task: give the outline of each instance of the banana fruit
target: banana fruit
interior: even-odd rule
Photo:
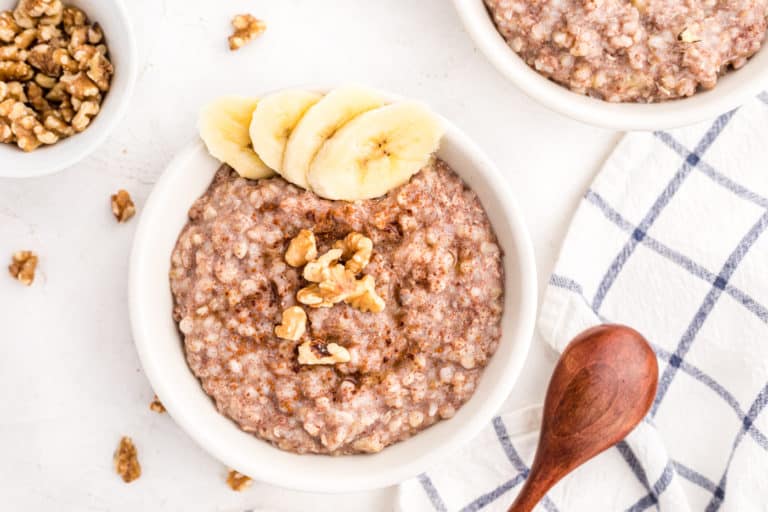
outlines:
[[[323,144],[343,126],[358,115],[384,105],[386,101],[381,94],[373,90],[353,85],[334,89],[307,110],[293,130],[288,140],[279,173],[288,181],[303,188],[308,188],[307,175],[310,165]]]
[[[201,111],[199,116],[198,127],[200,135],[207,147],[210,154],[222,162],[231,166],[240,176],[250,179],[258,179],[268,177],[274,174],[272,170],[266,166],[253,150],[249,130],[252,115],[258,103],[258,99],[235,96],[225,96],[217,99],[205,106]]]
[[[321,94],[303,90],[286,90],[266,96],[259,101],[253,114],[250,126],[250,135],[254,150],[267,165],[278,172],[281,171],[284,152],[289,138],[293,130],[309,108],[320,100]]]
[[[323,145],[311,163],[307,176],[310,187],[319,196],[330,199],[348,200],[367,199],[384,195],[390,190],[405,183],[428,162],[437,149],[444,130],[441,121],[425,107],[416,102],[399,102],[363,113],[345,125]]]
[[[254,179],[266,177],[275,171],[288,181],[328,199],[348,201],[378,197],[403,184],[428,163],[438,148],[444,129],[440,118],[417,102],[401,101],[388,104],[381,93],[357,86],[347,86],[333,90],[326,95],[304,90],[288,90],[269,95],[259,100],[239,97],[224,97],[206,106],[200,115],[200,133],[212,155],[236,169],[242,176]]]

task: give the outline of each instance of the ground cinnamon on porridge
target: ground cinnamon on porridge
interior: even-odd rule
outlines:
[[[450,418],[473,393],[483,369],[499,344],[503,294],[502,256],[488,219],[477,197],[446,164],[438,160],[424,168],[407,184],[376,200],[342,202],[326,200],[277,178],[255,181],[242,180],[228,166],[221,167],[208,191],[191,207],[189,224],[182,231],[172,256],[170,279],[175,302],[174,317],[183,333],[188,363],[220,411],[237,422],[241,428],[292,452],[336,454],[375,452],[416,433],[442,419]],[[363,312],[342,302],[326,308],[306,307],[306,331],[299,340],[281,339],[274,334],[285,310],[297,305],[296,292],[309,284],[301,275],[301,269],[286,264],[285,257],[290,241],[304,229],[314,232],[319,255],[327,252],[335,242],[356,231],[371,239],[374,249],[364,272],[375,280],[376,290],[386,305],[382,313]],[[326,344],[335,343],[349,351],[348,363],[299,365],[298,346],[319,341]]]
[[[768,0],[516,0],[485,0],[498,29],[511,48],[539,73],[577,92],[616,102],[652,102],[689,96],[700,90],[714,87],[719,77],[730,68],[739,69],[762,46],[765,37]]]

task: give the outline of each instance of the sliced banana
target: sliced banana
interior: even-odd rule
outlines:
[[[307,178],[311,189],[320,196],[328,199],[349,200],[367,199],[381,196],[396,187],[405,183],[426,164],[437,149],[444,130],[440,119],[421,104],[413,102],[402,102],[381,107],[361,114],[342,127],[323,145],[311,164]]]
[[[306,189],[308,186],[306,177],[311,163],[325,141],[344,125],[357,116],[367,111],[380,107],[386,103],[382,95],[374,90],[352,85],[334,89],[307,110],[293,130],[288,140],[279,172],[286,180]]]
[[[234,168],[241,177],[252,179],[257,179],[267,177],[275,173],[264,164],[251,147],[249,128],[252,115],[258,103],[258,99],[235,96],[225,96],[217,99],[208,104],[200,111],[198,125],[199,133],[212,156]]]
[[[283,156],[288,139],[294,128],[307,110],[321,98],[321,94],[303,90],[288,90],[269,95],[260,100],[253,114],[250,126],[250,137],[254,150],[267,165],[280,173]]]

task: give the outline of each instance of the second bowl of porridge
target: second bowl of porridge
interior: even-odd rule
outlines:
[[[761,49],[765,41],[767,3],[763,0],[736,0],[729,2],[698,0],[693,2],[636,0],[631,2],[608,0],[579,2],[544,0],[532,3],[513,0],[453,0],[468,33],[495,67],[527,94],[550,109],[586,123],[622,130],[654,130],[683,126],[714,117],[739,106],[768,86],[768,52]]]
[[[400,179],[384,193],[365,191],[365,197],[348,200],[327,198],[351,193],[342,184],[324,185],[321,161],[335,154],[324,146],[314,158],[308,186],[288,172],[251,180],[211,157],[203,144],[193,144],[175,159],[156,186],[144,210],[132,255],[129,300],[135,339],[148,378],[171,415],[199,443],[226,464],[251,477],[285,487],[311,491],[344,492],[387,486],[418,474],[475,435],[488,422],[510,392],[527,356],[537,300],[534,261],[528,236],[503,178],[472,142],[450,123],[435,116],[444,131],[438,150],[414,175]],[[382,124],[415,108],[382,93],[382,105],[371,119]],[[403,132],[392,130],[378,144],[396,153],[393,143]],[[269,161],[270,146],[255,144],[264,163]],[[289,104],[319,99],[297,93]],[[318,110],[338,101],[330,92]],[[264,111],[272,107],[267,95],[259,100]],[[355,116],[356,129],[365,129],[363,116]],[[330,140],[350,135],[341,127]],[[209,149],[216,146],[200,127]]]

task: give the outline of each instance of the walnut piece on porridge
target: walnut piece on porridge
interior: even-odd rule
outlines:
[[[165,413],[167,411],[166,410],[164,406],[157,396],[156,394],[149,406],[150,410],[159,414]]]
[[[301,307],[297,306],[293,306],[283,311],[282,316],[282,323],[275,327],[275,335],[280,338],[293,341],[297,341],[303,336],[306,331],[306,327],[307,315]]]
[[[303,365],[332,365],[338,363],[346,363],[350,361],[351,357],[349,351],[345,348],[335,343],[324,344],[323,342],[308,340],[300,345],[298,349],[298,362]]]
[[[238,50],[251,41],[263,33],[266,29],[266,25],[263,21],[256,18],[250,14],[241,14],[233,17],[232,24],[235,30],[233,34],[228,38],[230,50],[234,51]]]
[[[252,485],[252,479],[247,476],[242,474],[235,470],[229,470],[227,478],[227,483],[231,489],[237,492],[244,491]]]
[[[373,276],[367,275],[357,282],[357,288],[354,294],[346,300],[349,305],[364,312],[369,312],[378,313],[384,310],[386,306],[385,302],[377,293],[375,289],[375,282]]]
[[[16,144],[23,151],[32,151],[44,145],[51,145],[86,129],[99,112],[104,96],[109,90],[114,69],[109,59],[101,27],[96,23],[90,23],[85,13],[74,7],[65,7],[60,0],[20,0],[14,10],[0,13],[0,59],[0,138],[0,143]]]
[[[309,261],[303,269],[303,278],[313,283],[297,292],[297,300],[302,304],[315,308],[329,308],[338,303],[345,302],[361,311],[372,312],[381,312],[385,306],[383,299],[376,293],[374,279],[371,275],[358,280],[356,275],[368,265],[372,254],[373,246],[372,241],[359,233],[353,232],[343,239],[336,241],[331,249],[313,261]],[[341,258],[346,259],[345,265],[338,262]]]
[[[121,439],[118,447],[114,454],[114,464],[115,470],[121,477],[125,483],[129,483],[137,479],[141,476],[141,469],[137,455],[137,451],[130,437],[124,436]]]
[[[359,273],[369,264],[373,249],[373,244],[372,240],[357,232],[352,232],[342,240],[337,241],[333,247],[343,251],[341,258],[346,260],[345,268],[355,274]]]
[[[124,223],[134,216],[136,212],[135,205],[129,193],[126,190],[122,189],[111,196],[111,207],[113,215],[119,223]]]
[[[285,261],[290,265],[294,267],[300,267],[317,258],[317,254],[316,240],[313,232],[306,229],[302,229],[297,236],[291,240],[285,255]]]
[[[331,278],[332,269],[341,257],[344,252],[340,249],[331,249],[313,261],[308,262],[304,268],[303,273],[303,277],[308,281],[315,283],[320,283]]]
[[[10,275],[26,286],[30,286],[33,282],[35,277],[35,273],[38,261],[37,255],[31,251],[26,250],[24,251],[18,251],[12,255],[12,261],[8,268]]]

